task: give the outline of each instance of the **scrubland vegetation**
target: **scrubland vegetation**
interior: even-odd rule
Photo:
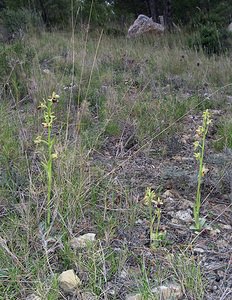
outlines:
[[[125,34],[95,29],[86,25],[69,31],[47,30],[28,32],[20,39],[0,45],[0,75],[1,79],[0,130],[0,299],[26,299],[28,295],[35,294],[41,299],[87,299],[86,292],[94,299],[126,299],[131,294],[140,294],[142,298],[133,299],[160,299],[160,295],[154,292],[154,288],[171,283],[181,287],[182,298],[173,295],[173,299],[231,299],[231,251],[232,125],[232,63],[230,50],[215,54],[191,47],[188,34],[183,30],[152,37],[143,37],[132,40],[126,39]],[[203,163],[200,170],[194,156],[197,137],[196,132],[202,124],[202,115],[206,110],[211,120],[205,139]],[[75,297],[59,288],[58,277],[61,272],[72,268],[81,280],[82,284]],[[82,249],[73,249],[72,239],[86,233],[96,233],[96,240]],[[200,215],[205,220],[205,224],[197,228],[194,221],[198,179],[201,174]],[[48,112],[49,100],[53,109]]]

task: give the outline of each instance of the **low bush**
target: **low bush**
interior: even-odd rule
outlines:
[[[0,14],[1,21],[9,36],[10,37],[14,34],[15,36],[20,37],[26,32],[28,32],[43,27],[43,23],[41,18],[39,15],[32,11],[27,9],[20,9],[16,10],[4,9]]]
[[[212,54],[219,54],[228,51],[231,47],[231,34],[224,29],[219,29],[214,25],[207,24],[209,25],[204,25],[199,28],[193,35],[189,40],[189,45],[190,47],[195,49],[198,51],[202,49],[206,53],[211,55]]]

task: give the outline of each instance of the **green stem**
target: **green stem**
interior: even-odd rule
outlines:
[[[150,242],[152,242],[153,230],[153,226],[154,220],[152,214],[153,211],[152,206],[152,202],[150,198],[149,208],[150,216]]]
[[[51,127],[49,124],[48,129],[48,135],[47,139],[48,149],[48,153],[47,172],[47,185],[48,183],[47,190],[47,219],[46,224],[48,228],[50,226],[51,218],[51,198],[52,180],[52,149],[51,132]],[[48,106],[48,114],[49,122],[51,119],[51,109],[52,103],[49,103]]]
[[[201,186],[202,178],[203,164],[205,145],[205,141],[208,129],[208,127],[205,123],[204,125],[204,133],[202,138],[201,153],[199,163],[199,164],[198,183],[197,188],[196,202],[194,206],[194,214],[195,226],[196,230],[201,230],[200,218],[199,218],[201,202]]]
[[[156,236],[155,234],[157,241],[159,238],[159,232],[160,222],[161,216],[161,212],[160,208],[157,208],[157,223],[156,232]]]

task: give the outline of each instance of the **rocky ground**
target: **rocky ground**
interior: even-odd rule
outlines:
[[[193,209],[196,191],[198,166],[194,156],[194,149],[193,144],[196,138],[196,130],[202,123],[202,113],[187,113],[180,121],[181,127],[180,131],[161,139],[150,139],[140,148],[133,126],[126,124],[120,135],[106,137],[100,148],[91,152],[86,171],[94,174],[97,170],[101,172],[101,179],[96,176],[96,190],[100,185],[107,186],[107,198],[100,192],[96,207],[104,216],[104,220],[108,220],[108,215],[116,213],[117,222],[104,232],[105,238],[100,232],[92,208],[85,210],[85,218],[72,233],[73,238],[70,242],[71,255],[81,258],[86,264],[93,255],[101,254],[96,260],[95,275],[104,278],[105,282],[101,283],[101,294],[100,298],[82,287],[89,286],[90,270],[80,263],[69,263],[72,268],[67,273],[63,266],[62,258],[59,251],[64,248],[64,244],[51,235],[47,242],[53,250],[49,259],[52,263],[55,270],[61,274],[58,279],[60,287],[60,299],[125,299],[129,300],[150,299],[161,299],[165,300],[178,299],[188,299],[227,300],[232,298],[232,273],[231,258],[232,240],[231,235],[232,229],[231,216],[232,154],[230,148],[219,152],[214,149],[213,145],[217,137],[216,133],[219,120],[223,113],[223,110],[210,110],[212,121],[207,137],[205,156],[206,173],[202,183],[202,198],[201,215],[207,219],[207,226],[199,232],[195,232],[191,227],[193,223]],[[160,231],[165,233],[165,238],[155,249],[151,244],[149,232],[150,222],[144,202],[145,189],[149,187],[161,196],[162,201]],[[117,258],[117,270],[111,270],[115,267],[104,258],[114,254]],[[25,293],[26,300],[43,299],[33,294]],[[162,274],[160,282],[153,279],[158,277]],[[125,186],[130,191],[126,197]]]
[[[157,43],[141,41],[137,43],[129,42],[125,47],[125,39],[118,40],[106,37],[95,62],[96,37],[91,38],[87,56],[77,38],[75,51],[76,66],[72,64],[72,50],[67,48],[67,35],[45,33],[38,38],[33,37],[34,47],[38,52],[25,75],[20,68],[16,75],[27,94],[17,103],[10,92],[6,89],[6,104],[0,108],[2,123],[0,130],[0,161],[3,165],[0,170],[0,219],[0,299],[55,300],[60,299],[77,300],[143,300],[232,300],[232,220],[231,216],[232,184],[232,157],[230,129],[220,134],[220,128],[231,128],[223,118],[227,115],[229,120],[232,100],[230,76],[231,72],[229,57],[208,57],[177,45],[169,45],[169,41],[161,40]],[[45,148],[35,146],[34,139],[41,134],[46,137],[47,132],[41,125],[43,114],[36,109],[37,105],[56,86],[61,100],[55,110],[56,118],[52,133],[56,138],[54,148],[59,157],[54,162],[54,174],[52,206],[52,227],[45,231],[47,188],[42,162],[47,154]],[[212,120],[206,140],[204,162],[205,166],[201,189],[201,204],[200,215],[206,219],[206,225],[199,233],[192,229],[198,174],[198,164],[194,156],[194,143],[196,139],[196,131],[202,123],[202,112],[208,107]],[[152,241],[150,233],[152,217],[157,213],[157,202],[150,209],[146,206],[145,195],[148,188],[160,198],[160,223],[158,227],[158,217],[154,220],[153,229],[157,229],[163,238],[159,241]],[[70,85],[71,75],[75,77]],[[23,62],[18,65],[26,67]],[[48,44],[51,54],[47,51]]]
[[[111,175],[111,180],[117,185],[120,191],[120,186],[129,186],[133,192],[133,202],[143,202],[145,187],[150,187],[156,191],[160,186],[163,203],[161,227],[167,234],[167,240],[162,246],[155,250],[150,249],[149,232],[149,223],[147,218],[136,218],[134,228],[126,229],[126,225],[121,228],[111,242],[114,246],[116,251],[121,251],[126,245],[136,255],[144,257],[151,269],[151,278],[156,271],[158,261],[163,267],[170,264],[166,254],[175,255],[177,249],[182,253],[191,253],[193,258],[199,262],[207,284],[205,299],[230,299],[231,295],[232,281],[231,252],[232,241],[231,236],[231,199],[232,153],[229,149],[221,153],[215,153],[211,146],[215,138],[215,129],[219,117],[224,111],[212,110],[213,122],[208,135],[205,157],[207,172],[203,182],[202,193],[202,204],[201,215],[206,216],[208,226],[197,234],[189,228],[193,220],[192,210],[195,199],[195,193],[197,181],[197,166],[193,154],[193,144],[196,130],[202,121],[201,114],[197,115],[188,114],[183,118],[182,123],[184,130],[163,142],[148,142],[145,150],[139,151],[135,140],[129,148],[127,144],[128,140],[124,140],[122,135],[119,139],[113,138],[107,140],[101,152],[94,155],[93,164],[103,164]],[[113,284],[119,299],[125,299],[124,292],[133,282],[128,281],[127,274],[133,266],[133,261],[126,264],[125,279],[120,273]],[[119,192],[118,201],[122,210],[126,208],[125,199],[120,199]],[[114,205],[109,204],[108,210],[118,209],[118,202]],[[178,299],[191,299],[186,294]],[[122,224],[124,222],[122,213]]]
[[[98,202],[97,207],[106,214],[113,211],[118,212],[118,221],[120,225],[115,225],[113,232],[109,231],[105,238],[98,239],[98,233],[90,214],[90,219],[78,228],[78,232],[95,232],[86,236],[87,240],[95,245],[94,249],[108,255],[108,247],[121,259],[120,267],[113,276],[109,275],[112,271],[112,265],[106,263],[104,267],[105,284],[101,299],[125,299],[130,300],[147,299],[230,299],[232,284],[231,249],[232,245],[231,233],[232,229],[231,216],[231,195],[232,153],[229,149],[219,153],[214,150],[212,146],[215,139],[215,128],[223,111],[217,110],[210,110],[213,121],[208,134],[206,146],[205,159],[207,170],[202,186],[202,199],[201,216],[205,216],[207,220],[207,225],[201,232],[196,232],[190,228],[193,221],[193,209],[197,180],[197,164],[194,158],[193,143],[195,139],[195,132],[202,122],[202,114],[187,114],[181,122],[184,129],[174,134],[171,138],[163,139],[158,142],[148,141],[143,149],[139,148],[131,129],[126,127],[121,136],[115,137],[107,137],[100,150],[93,152],[89,168],[94,169],[99,168],[105,172],[102,177],[111,182],[112,190],[118,191],[113,198],[112,194],[102,205]],[[149,220],[142,210],[144,199],[144,192],[149,187],[159,193],[163,202],[160,231],[167,233],[165,239],[157,248],[152,247],[149,235]],[[89,253],[86,249],[85,236],[80,240],[75,238],[70,242],[74,252],[88,259]],[[142,260],[147,269],[147,282],[153,282],[154,286],[150,286],[146,295],[139,292],[138,283],[144,275],[138,257]],[[63,288],[66,299],[99,299],[90,292],[67,293],[69,288]],[[84,285],[88,280],[88,274],[80,266],[73,269]],[[165,273],[164,283],[154,283],[154,279],[160,271]],[[122,191],[126,185],[131,192],[127,199]],[[192,286],[190,291],[186,287],[185,276]],[[133,206],[141,207],[134,213]],[[128,224],[129,214],[133,220]],[[202,275],[198,278],[197,269]],[[128,252],[124,258],[124,251]]]

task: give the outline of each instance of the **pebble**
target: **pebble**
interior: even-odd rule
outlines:
[[[94,233],[88,233],[83,235],[82,235],[78,237],[76,237],[72,239],[71,238],[70,244],[73,249],[84,248],[88,246],[86,245],[93,243],[95,240],[96,234]]]
[[[166,199],[169,198],[173,198],[171,199],[175,198],[171,191],[170,190],[166,190],[162,195],[162,198]]]
[[[223,229],[228,230],[232,230],[232,226],[228,224],[222,224],[219,226]]]
[[[205,253],[205,250],[204,249],[199,247],[196,247],[193,249],[194,253],[198,253],[201,254]]]
[[[229,104],[232,104],[232,96],[228,95],[226,97]]]
[[[189,211],[190,210],[182,210],[178,211],[175,215],[175,217],[187,223],[191,223],[192,221],[192,217]]]
[[[229,249],[230,248],[229,243],[229,242],[224,239],[219,239],[216,241],[216,245],[217,245],[219,249],[224,249],[222,248],[227,249],[228,248]]]
[[[51,71],[48,69],[43,69],[43,73],[46,74],[51,74]]]
[[[183,296],[182,290],[180,285],[174,284],[170,284],[168,285],[163,285],[152,289],[151,291],[154,295],[155,296],[159,298],[157,299],[168,300],[178,300],[182,298]],[[126,300],[141,300],[143,299],[142,294],[134,294],[132,295],[128,295],[126,298]],[[150,300],[154,299],[154,297],[149,297],[148,300]]]
[[[163,300],[176,300],[181,299],[183,295],[182,291],[181,286],[174,284],[170,284],[166,286],[164,285],[163,285],[157,288],[152,289],[152,292],[155,294],[159,294],[160,298]]]
[[[185,199],[181,199],[181,208],[184,209],[193,208],[194,204],[194,203],[190,201]]]
[[[126,279],[128,276],[128,272],[126,270],[122,270],[119,276],[121,278]]]
[[[63,291],[68,293],[73,292],[81,285],[81,282],[79,278],[74,272],[74,270],[70,269],[72,270],[68,270],[61,273],[58,278],[59,285],[60,287]]]

